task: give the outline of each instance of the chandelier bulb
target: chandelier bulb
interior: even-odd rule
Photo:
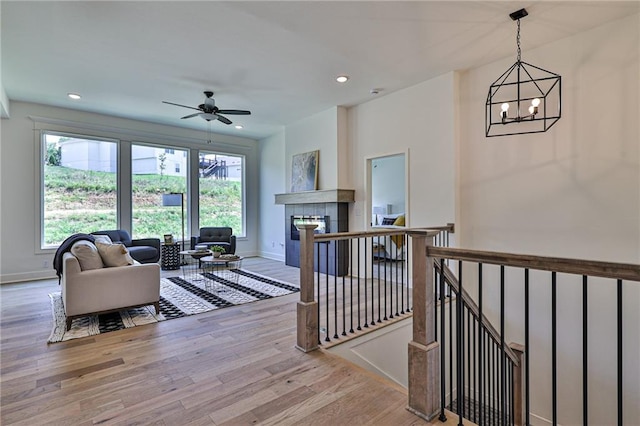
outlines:
[[[531,106],[530,106],[528,110],[530,114],[533,114],[531,115],[535,114],[535,109],[536,109],[533,105]]]
[[[501,105],[501,109],[503,112],[507,112],[509,108],[509,104],[508,103],[504,103]]]
[[[531,103],[532,103],[533,108],[534,107],[538,107],[539,106],[541,101],[540,100],[539,98],[534,98]]]

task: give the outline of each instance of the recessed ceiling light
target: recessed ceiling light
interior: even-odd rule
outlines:
[[[345,75],[341,75],[337,77],[336,76],[336,81],[340,83],[344,83],[348,81],[349,79],[349,77]]]
[[[235,125],[235,128],[238,129],[243,129],[243,126],[241,125]]]
[[[81,99],[81,96],[79,94],[73,93],[68,93],[68,96],[70,99],[77,100]]]

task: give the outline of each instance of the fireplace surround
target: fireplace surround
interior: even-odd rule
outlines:
[[[275,194],[276,204],[285,204],[285,263],[289,266],[300,267],[300,248],[299,233],[294,224],[294,220],[301,221],[305,223],[317,223],[322,226],[316,229],[315,233],[326,233],[347,232],[349,228],[349,203],[354,201],[354,190],[326,190],[322,191],[309,191],[297,193]],[[317,253],[314,257],[314,270],[333,275],[343,276],[348,273],[349,248],[346,240],[337,242],[333,241],[317,245],[320,259],[319,264]]]

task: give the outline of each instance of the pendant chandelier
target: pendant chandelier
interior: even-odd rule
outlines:
[[[511,19],[517,21],[517,61],[498,78],[489,88],[485,111],[486,137],[502,136],[546,132],[561,118],[561,76],[531,64],[521,61],[520,32],[520,19],[528,15],[524,8],[510,14]]]

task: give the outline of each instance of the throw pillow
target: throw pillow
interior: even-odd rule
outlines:
[[[134,264],[134,262],[125,246],[121,243],[113,244],[107,244],[96,242],[97,249],[106,267],[110,267],[125,266]]]
[[[405,226],[405,216],[403,215],[399,216],[398,216],[393,223],[394,226]]]
[[[384,217],[382,221],[382,225],[384,226],[393,225],[396,219],[394,218],[392,218]]]
[[[104,264],[97,248],[93,243],[87,240],[80,240],[73,244],[70,251],[78,260],[82,271],[103,268]]]
[[[94,235],[96,244],[97,243],[109,244],[113,244],[112,240],[111,239],[108,235]]]

